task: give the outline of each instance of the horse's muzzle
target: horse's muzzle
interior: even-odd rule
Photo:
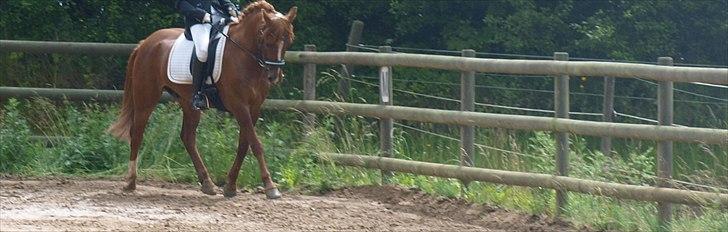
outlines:
[[[282,68],[286,63],[285,60],[269,61],[265,60],[267,61],[263,61],[263,65],[267,71],[269,81],[273,84],[277,84],[284,76],[284,74]]]

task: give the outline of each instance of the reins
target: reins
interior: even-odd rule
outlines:
[[[267,71],[271,71],[271,66],[275,68],[280,68],[285,65],[285,60],[273,61],[269,61],[264,59],[245,48],[239,44],[239,43],[232,39],[226,34],[222,32],[222,28],[226,25],[224,19],[217,25],[213,25],[215,24],[210,23],[213,27],[213,35],[218,33],[222,35],[229,41],[233,43],[236,47],[249,55],[256,60],[259,65]]]

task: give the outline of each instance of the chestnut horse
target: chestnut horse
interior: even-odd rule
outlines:
[[[239,125],[239,142],[236,156],[227,177],[227,182],[223,192],[227,198],[236,195],[236,182],[241,165],[250,146],[258,162],[267,197],[278,199],[281,195],[271,178],[265,161],[263,148],[255,132],[254,125],[260,116],[262,104],[266,97],[271,86],[277,83],[283,76],[280,66],[284,63],[283,58],[294,38],[292,23],[296,16],[297,8],[293,6],[286,15],[277,12],[272,5],[264,1],[257,1],[246,6],[239,18],[239,23],[230,26],[227,36],[220,39],[228,39],[222,61],[221,77],[217,83],[220,98],[224,106],[235,118]],[[137,158],[146,125],[163,92],[167,91],[176,96],[183,113],[182,130],[180,136],[197,172],[202,192],[211,195],[217,194],[213,184],[196,148],[196,129],[200,120],[201,112],[193,109],[191,103],[192,89],[191,85],[173,83],[167,77],[168,56],[175,40],[183,33],[182,29],[175,28],[156,31],[140,43],[131,54],[128,61],[121,112],[116,122],[108,128],[108,132],[117,137],[130,143],[130,158],[126,180],[127,184],[123,189],[127,191],[136,190]]]

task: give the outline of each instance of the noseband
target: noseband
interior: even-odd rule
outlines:
[[[222,30],[226,24],[222,21],[217,25],[213,25],[213,34],[219,33],[225,37],[231,42],[238,48],[252,57],[258,63],[261,68],[265,69],[268,74],[271,70],[278,69],[282,68],[286,63],[284,59],[278,60],[267,60],[259,54],[254,53],[245,48],[238,43],[234,40],[230,38],[227,34],[223,33]],[[260,42],[258,44],[258,51],[262,51]]]

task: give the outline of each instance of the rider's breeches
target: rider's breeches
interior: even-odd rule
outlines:
[[[206,62],[207,60],[208,50],[210,38],[209,38],[212,25],[208,24],[196,24],[190,27],[190,31],[193,38],[194,46],[197,59],[201,62]]]
[[[206,62],[208,57],[208,50],[210,39],[210,34],[212,25],[208,23],[203,23],[199,24],[191,25],[190,30],[193,40],[195,46],[195,51],[197,58],[200,62]],[[220,13],[213,8],[212,11],[212,22],[217,22],[221,19]]]

